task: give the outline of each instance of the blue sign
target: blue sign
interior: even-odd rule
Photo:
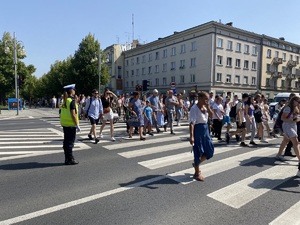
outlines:
[[[8,98],[8,110],[17,110],[18,106],[17,108],[18,103],[17,102],[17,98]],[[19,110],[22,110],[22,98],[20,98],[19,101]]]

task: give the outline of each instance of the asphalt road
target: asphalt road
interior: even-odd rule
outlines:
[[[295,177],[297,160],[293,158],[283,164],[274,160],[281,138],[269,140],[269,144],[261,144],[257,147],[241,148],[233,139],[229,145],[215,141],[215,156],[201,166],[202,172],[206,178],[204,182],[197,182],[191,178],[193,171],[191,164],[193,158],[188,140],[188,127],[186,122],[180,127],[175,127],[176,136],[167,133],[157,134],[143,142],[135,135],[132,140],[126,139],[125,124],[121,123],[115,124],[117,142],[110,142],[108,127],[105,128],[104,137],[97,145],[87,139],[89,124],[83,120],[81,126],[82,132],[76,135],[79,141],[75,144],[75,157],[81,162],[75,166],[63,166],[62,132],[57,118],[18,118],[0,121],[0,224],[129,224],[220,224],[224,225],[241,224],[300,224],[300,178]]]

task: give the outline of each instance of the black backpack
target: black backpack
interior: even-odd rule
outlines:
[[[283,122],[281,118],[283,113],[283,109],[285,108],[282,108],[278,115],[278,116],[275,122],[274,129],[278,130],[277,131],[278,133],[278,131],[282,132],[282,126]],[[286,118],[289,118],[293,112],[292,109],[291,111]]]
[[[242,101],[238,101],[233,107],[231,107],[229,115],[231,118],[236,118],[237,113],[236,110],[237,104],[241,102]]]

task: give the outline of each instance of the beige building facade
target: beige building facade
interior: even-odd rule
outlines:
[[[273,98],[277,93],[286,92],[294,92],[299,93],[300,75],[299,59],[300,55],[300,46],[292,43],[287,42],[282,38],[277,39],[263,35],[262,36],[262,66],[261,87],[260,87],[262,94],[269,98]]]
[[[144,79],[150,81],[150,90],[155,88],[164,93],[170,89],[170,83],[176,84],[176,92],[182,92],[187,94],[195,90],[212,91],[216,94],[226,95],[229,90],[233,94],[240,94],[245,91],[251,93],[257,91],[258,85],[260,62],[260,46],[261,36],[254,33],[235,28],[230,24],[224,24],[213,21],[181,32],[174,32],[174,34],[164,38],[159,38],[155,41],[124,52],[124,88],[126,92],[135,90],[135,85],[141,85]]]

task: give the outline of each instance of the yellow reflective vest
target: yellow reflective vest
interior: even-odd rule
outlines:
[[[73,119],[72,114],[70,109],[70,105],[73,100],[74,99],[70,98],[71,97],[67,98],[66,107],[62,107],[61,109],[60,120],[61,126],[66,127],[75,127],[76,125],[76,124]],[[77,124],[79,124],[78,115],[78,106],[75,102],[76,112],[76,116]]]

